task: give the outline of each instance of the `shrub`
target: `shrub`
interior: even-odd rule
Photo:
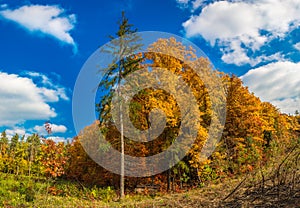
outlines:
[[[110,187],[102,188],[97,188],[95,185],[91,190],[91,194],[94,199],[99,199],[105,202],[109,202],[113,200],[117,196],[115,191]]]

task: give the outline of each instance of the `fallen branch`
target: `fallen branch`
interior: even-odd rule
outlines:
[[[223,200],[224,201],[230,197],[233,193],[235,193],[246,180],[248,178],[248,174],[235,188],[230,194],[226,196]]]

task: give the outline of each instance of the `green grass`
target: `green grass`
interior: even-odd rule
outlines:
[[[126,197],[120,201],[116,193],[112,188],[84,187],[77,183],[61,180],[55,181],[42,178],[35,178],[23,176],[16,176],[8,174],[0,174],[0,207],[173,207],[179,205],[189,204],[192,202],[197,204],[198,202],[205,203],[211,201],[217,194],[216,190],[224,191],[223,189],[216,185],[182,193],[172,194],[163,194],[159,193],[155,196],[137,195],[126,195]]]
[[[40,178],[24,176],[17,176],[9,174],[0,173],[0,207],[83,207],[106,206],[107,203],[117,199],[117,196],[114,190],[110,187],[104,188],[93,187],[89,188],[84,188],[79,184],[63,180],[47,180],[44,178]]]
[[[128,195],[120,201],[115,191],[111,188],[85,187],[78,183],[62,180],[47,180],[44,178],[21,176],[0,173],[0,207],[86,207],[137,207],[141,208],[160,207],[186,207],[190,208],[197,207],[260,207],[267,205],[271,207],[279,205],[282,207],[298,207],[300,196],[300,169],[299,162],[300,149],[298,145],[294,148],[290,149],[275,160],[267,165],[256,170],[250,174],[240,175],[235,178],[227,178],[217,183],[204,184],[203,187],[188,191],[182,191],[181,193],[165,194],[159,193],[155,196],[137,195]]]

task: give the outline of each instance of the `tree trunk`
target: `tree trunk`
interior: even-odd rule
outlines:
[[[121,170],[120,179],[120,197],[121,199],[124,198],[125,194],[124,171],[124,159],[125,161],[124,154],[124,137],[123,122],[122,105],[122,101],[118,101],[120,102],[119,109],[120,122],[121,138],[121,162],[120,166]],[[121,59],[121,63],[122,65],[119,65],[119,72],[118,89],[118,94],[119,98],[121,97],[121,93],[120,89],[121,83],[120,85],[121,79],[121,69],[123,65],[122,60]]]
[[[124,158],[125,160],[124,155],[124,140],[123,123],[122,112],[120,112],[120,118],[121,134],[121,166],[120,183],[120,197],[123,198],[124,198],[125,194],[124,191],[125,193],[124,174]]]
[[[170,191],[171,183],[171,169],[168,169],[168,173],[167,171],[168,174],[167,179],[168,177],[167,184],[167,191],[169,192]]]
[[[180,188],[182,191],[183,187],[183,180],[180,168],[179,170],[179,174],[180,184]]]

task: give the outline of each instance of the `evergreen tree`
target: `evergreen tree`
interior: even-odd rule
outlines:
[[[4,130],[1,134],[0,141],[0,151],[1,155],[2,155],[6,154],[6,150],[8,145],[8,139],[5,131]]]
[[[19,139],[20,139],[18,134],[15,134],[11,139],[9,145],[9,156],[8,160],[9,158],[8,165],[8,171],[11,173],[15,173],[16,169],[16,156],[17,148],[19,143]]]
[[[103,50],[103,52],[108,53],[115,57],[112,63],[105,69],[106,73],[103,79],[99,84],[99,89],[103,92],[100,102],[96,105],[98,109],[99,113],[99,119],[102,124],[109,124],[111,120],[111,116],[109,115],[111,102],[114,92],[117,92],[118,96],[122,97],[120,89],[121,85],[121,80],[128,74],[138,69],[138,64],[142,60],[133,55],[136,51],[140,49],[142,45],[140,44],[141,38],[136,34],[137,30],[136,29],[132,29],[133,25],[129,24],[128,20],[125,16],[125,12],[122,12],[122,18],[119,24],[119,29],[116,34],[116,36],[110,36],[111,41],[107,49]],[[123,116],[121,111],[122,107],[120,104],[119,109],[119,114],[121,133],[120,131],[121,154],[120,195],[122,199],[124,196],[124,143],[123,120]]]
[[[14,151],[16,148],[19,142],[19,138],[20,139],[18,134],[15,134],[12,138],[10,144],[10,152]]]
[[[5,171],[7,164],[8,157],[7,153],[8,145],[8,139],[5,131],[4,130],[1,134],[0,141],[0,171],[6,172]]]

